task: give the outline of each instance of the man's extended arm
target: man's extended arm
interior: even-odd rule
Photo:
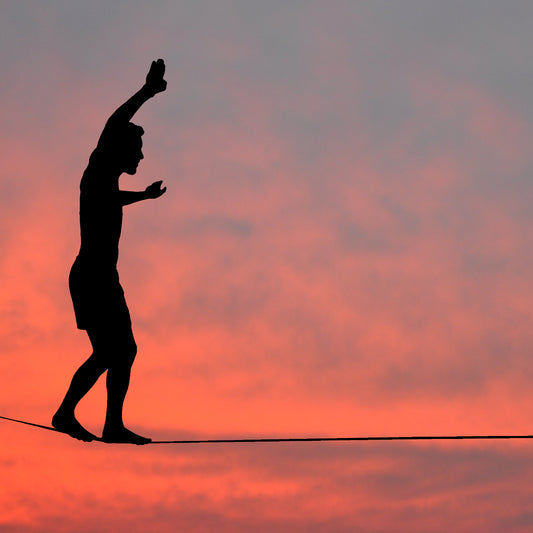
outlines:
[[[159,197],[163,195],[166,191],[166,187],[161,188],[162,180],[153,183],[147,187],[144,191],[119,191],[121,205],[123,206],[131,204],[140,201],[148,199],[154,199]]]
[[[153,61],[146,78],[146,82],[140,90],[138,91],[116,110],[107,121],[107,125],[119,122],[129,122],[141,106],[150,98],[156,94],[165,90],[167,83],[163,78],[165,71],[165,65],[163,59],[158,59],[157,61]]]

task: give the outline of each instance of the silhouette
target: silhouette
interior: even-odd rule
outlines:
[[[80,187],[80,220],[81,246],[70,272],[69,285],[78,329],[86,330],[92,346],[92,354],[75,373],[64,399],[52,420],[52,427],[80,440],[91,441],[98,438],[80,424],[75,417],[75,407],[106,370],[107,407],[102,436],[103,442],[145,444],[152,440],[136,434],[126,428],[123,422],[123,404],[129,385],[131,368],[137,352],[130,316],[117,271],[118,250],[124,206],[143,200],[159,198],[166,190],[161,181],[154,182],[143,191],[123,191],[119,189],[119,177],[124,173],[132,175],[136,173],[138,164],[143,157],[142,142],[143,129],[130,121],[139,108],[149,99],[166,89],[167,82],[163,79],[166,66],[161,58],[152,62],[143,87],[115,111],[107,121],[82,177]]]

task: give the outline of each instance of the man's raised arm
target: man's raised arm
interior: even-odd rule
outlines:
[[[138,110],[146,101],[157,93],[162,92],[166,89],[167,83],[163,78],[165,71],[165,65],[163,59],[158,59],[152,62],[150,69],[146,77],[146,82],[140,90],[138,91],[114,112],[107,121],[106,126],[122,122],[128,123]]]

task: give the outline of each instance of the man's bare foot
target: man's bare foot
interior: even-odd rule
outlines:
[[[152,440],[149,438],[141,436],[127,429],[123,425],[118,427],[108,428],[104,427],[102,437],[102,441],[108,443],[130,443],[138,445],[142,445],[150,443]]]
[[[65,433],[74,438],[80,440],[87,442],[90,442],[98,438],[96,436],[85,429],[76,419],[73,414],[69,415],[57,411],[52,420],[52,426],[59,431]]]

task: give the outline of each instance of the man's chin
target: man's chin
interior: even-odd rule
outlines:
[[[124,172],[129,175],[133,175],[136,174],[137,170],[137,167],[134,167],[126,169],[125,168]]]

